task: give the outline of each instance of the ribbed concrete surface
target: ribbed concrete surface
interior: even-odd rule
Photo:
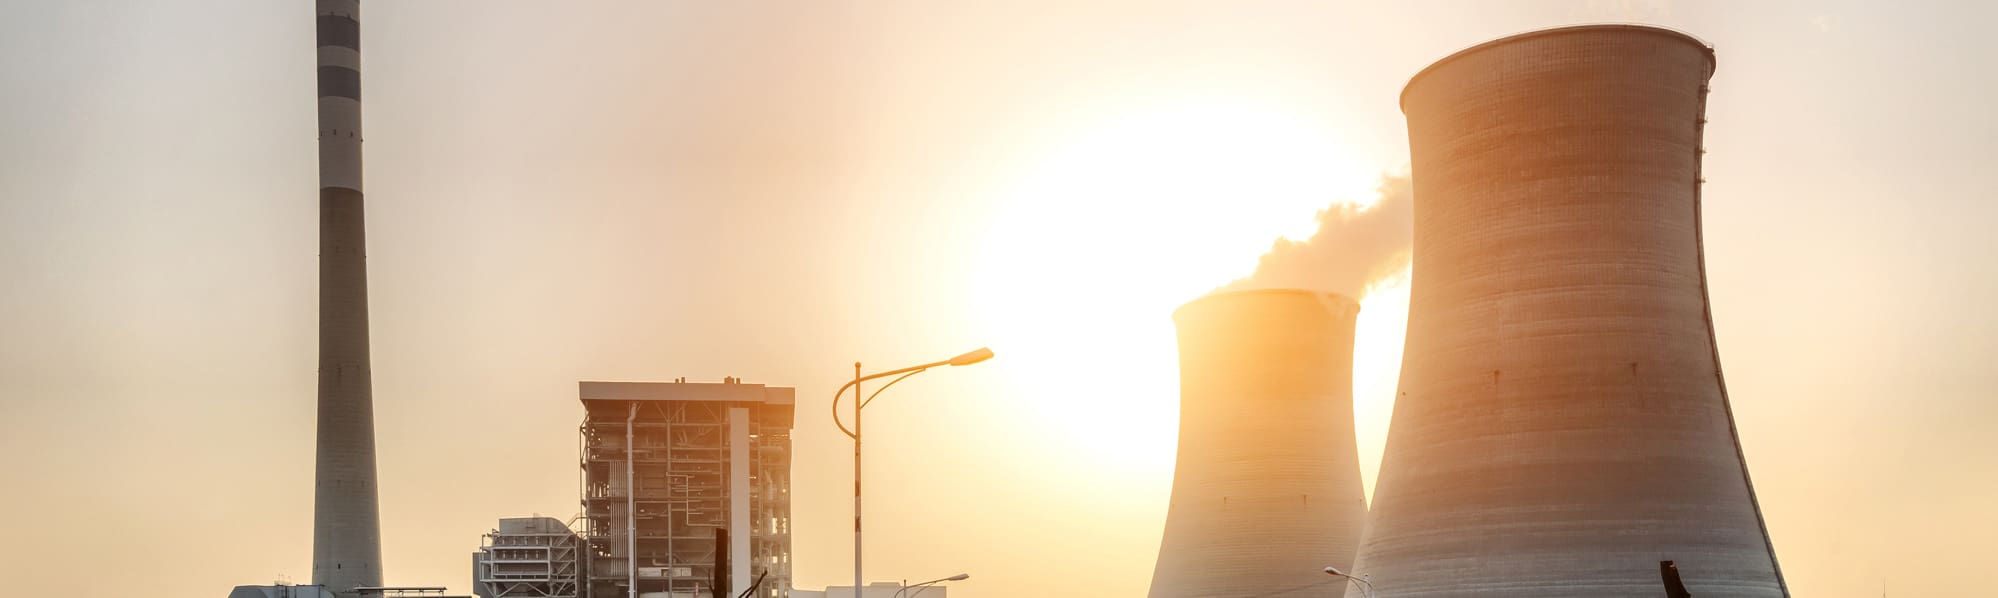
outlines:
[[[312,581],[344,597],[355,596],[351,587],[381,585],[378,495],[372,408],[364,205],[362,190],[358,0],[318,0],[316,14],[319,93],[320,203],[319,286],[319,345],[317,439]]]
[[[1345,297],[1304,291],[1268,290],[1211,295],[1186,304],[1175,313],[1180,345],[1181,425],[1171,504],[1150,593],[1153,598],[1336,595],[1339,581],[1320,572],[1325,565],[1349,566],[1360,535],[1365,509],[1355,442],[1351,390],[1352,341],[1358,305]]]
[[[1531,33],[1485,44],[1447,58],[1415,77],[1402,97],[1410,129],[1416,220],[1411,308],[1400,390],[1358,572],[1371,575],[1381,597],[1492,596],[1603,598],[1663,596],[1657,561],[1675,560],[1692,594],[1704,598],[1786,596],[1739,452],[1708,318],[1699,229],[1699,161],[1706,84],[1713,70],[1712,52],[1697,40],[1662,29],[1597,25]]]

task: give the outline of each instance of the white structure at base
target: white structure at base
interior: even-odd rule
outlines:
[[[237,586],[228,594],[228,598],[334,598],[334,594],[321,586],[313,585],[291,585],[277,584],[265,586]]]
[[[909,587],[905,593],[901,582],[876,581],[863,588],[858,598],[947,598],[948,588],[939,584],[920,587]],[[852,586],[830,586],[823,590],[811,590],[793,589],[790,593],[791,598],[855,598]]]

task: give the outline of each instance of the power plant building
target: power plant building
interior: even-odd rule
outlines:
[[[582,537],[560,520],[547,517],[501,518],[496,528],[484,536],[480,550],[474,554],[473,592],[482,598],[535,597],[540,598],[576,598],[581,595]]]
[[[1722,374],[1710,308],[1701,234],[1703,129],[1714,54],[1704,43],[1684,34],[1651,27],[1608,25],[1542,30],[1493,41],[1450,55],[1414,76],[1402,95],[1411,143],[1415,219],[1410,313],[1398,396],[1356,574],[1369,575],[1378,597],[1502,595],[1550,598],[1663,596],[1659,561],[1674,560],[1691,594],[1703,598],[1788,596],[1751,484]]]
[[[762,578],[756,598],[785,598],[791,583],[790,502],[790,458],[794,389],[742,383],[730,378],[723,383],[685,383],[580,382],[580,398],[586,413],[580,429],[586,582],[584,597],[708,598],[736,596]]]
[[[1210,295],[1188,303],[1175,313],[1180,355],[1180,430],[1171,501],[1150,591],[1151,598],[1325,596],[1345,581],[1321,573],[1324,566],[1349,567],[1361,536],[1366,510],[1356,445],[1351,388],[1354,331],[1359,304],[1343,296],[1296,290],[1257,290]]]

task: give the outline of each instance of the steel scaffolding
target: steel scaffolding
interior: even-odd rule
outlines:
[[[749,577],[766,576],[754,597],[775,598],[787,597],[790,584],[790,430],[793,410],[791,389],[744,384],[731,379],[721,384],[675,383],[582,383],[585,420],[580,427],[584,549],[589,563],[584,596],[603,598],[658,593],[673,597],[712,598],[717,579],[748,586],[739,576],[743,569],[715,571],[730,546],[720,545],[716,530],[727,529],[730,537],[745,535],[746,556],[728,560],[745,560]],[[739,498],[730,478],[739,467],[746,470],[747,485]],[[746,499],[741,522],[731,521],[740,497]],[[731,415],[748,419],[733,427]],[[732,587],[728,595],[740,594],[745,587]]]

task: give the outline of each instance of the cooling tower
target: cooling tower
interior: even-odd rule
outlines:
[[[345,597],[356,595],[351,588],[381,586],[379,529],[369,347],[367,285],[362,186],[358,0],[317,0],[316,5],[319,158],[320,162],[319,317],[319,349],[312,582]]]
[[[1707,297],[1700,228],[1702,128],[1713,53],[1702,42],[1677,32],[1637,26],[1585,26],[1533,32],[1478,45],[1441,60],[1415,76],[1402,95],[1411,141],[1415,219],[1411,303],[1399,392],[1357,572],[1370,576],[1379,596],[1661,597],[1660,561],[1674,560],[1693,596],[1704,598],[1787,596],[1751,485],[1721,375]]]
[[[1349,566],[1366,513],[1356,450],[1351,395],[1352,344],[1358,304],[1346,297],[1305,291],[1261,290],[1210,295],[1186,304],[1175,313],[1180,350],[1181,424],[1171,503],[1150,592],[1152,598],[1328,595],[1342,582],[1320,572],[1324,566]]]

